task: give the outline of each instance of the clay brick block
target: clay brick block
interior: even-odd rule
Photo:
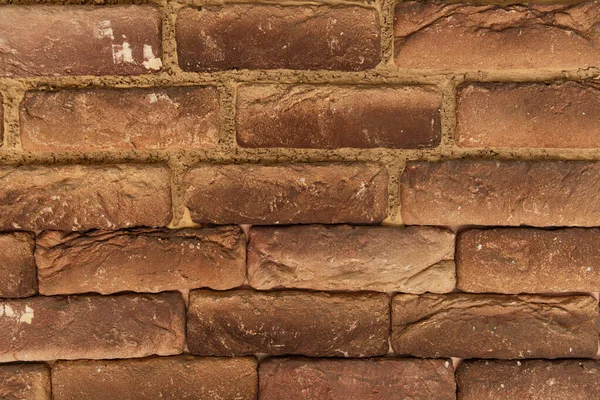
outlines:
[[[185,8],[179,12],[176,24],[176,33],[179,64],[184,71],[210,71],[234,69],[294,69],[355,71],[371,69],[380,62],[380,33],[378,12],[373,8],[346,6],[286,6],[245,4],[220,7],[209,6],[199,9]]]
[[[135,226],[165,226],[170,223],[172,216],[171,205],[170,172],[166,167],[150,165],[125,165],[99,166],[68,165],[64,166],[26,166],[16,167],[8,166],[0,167],[0,202],[3,211],[0,215],[0,229],[19,229],[34,230],[53,229],[62,230],[113,229]]]
[[[426,400],[455,400],[456,388],[452,363],[444,360],[402,359],[381,359],[347,360],[296,358],[274,358],[262,362],[260,366],[260,400],[294,399],[303,400],[340,399],[351,400],[398,400],[403,399]]]
[[[312,356],[365,357],[387,354],[388,349],[389,311],[387,295],[371,293],[354,294],[342,293],[317,293],[290,291],[265,293],[244,290],[224,292],[191,291],[188,312],[187,339],[191,354],[207,356],[238,356],[262,353],[274,355],[297,354]]]
[[[310,225],[312,226],[269,227],[251,228],[248,252],[248,275],[250,285],[259,290],[278,288],[297,288],[319,290],[367,290],[416,293],[430,292],[443,293],[452,291],[455,286],[454,245],[454,234],[448,230],[426,227],[412,227],[404,228]]]
[[[21,142],[24,149],[30,151],[73,151],[84,152],[108,150],[155,150],[166,149],[211,148],[219,143],[219,95],[217,89],[212,87],[172,87],[162,88],[69,90],[54,92],[27,92],[20,108],[21,132]]]
[[[6,400],[51,400],[50,370],[46,365],[40,364],[10,364],[10,365],[0,365],[0,398]]]
[[[387,216],[387,195],[388,177],[386,169],[374,164],[352,163],[315,163],[317,164],[241,165],[201,165],[190,170],[184,179],[184,200],[193,220],[198,223],[233,224],[249,224],[266,225],[270,224],[345,223],[378,223]]]
[[[149,6],[38,6],[23,6],[7,5],[0,8],[0,32],[3,32],[3,40],[0,49],[0,76],[87,75],[128,75],[152,73],[162,68],[161,25],[161,18],[158,10]]]
[[[596,28],[600,20],[600,4],[593,1],[577,4],[563,4],[501,5],[495,4],[475,5],[466,3],[409,1],[400,3],[396,6],[394,31],[395,41],[395,64],[403,68],[436,69],[476,69],[579,68],[596,67],[600,65],[600,34]]]
[[[294,85],[251,85],[239,87],[237,98],[237,142],[243,147],[276,147],[333,149],[346,147],[361,148],[431,148],[440,145],[441,127],[440,117],[441,95],[434,90],[422,87],[340,86]]]
[[[392,346],[396,354],[405,354],[422,357],[496,358],[500,359],[529,358],[563,358],[592,357],[596,354],[598,346],[598,303],[594,297],[585,295],[556,297],[527,295],[514,296],[457,294],[443,295],[426,294],[420,296],[407,294],[395,296],[392,301]]]
[[[32,234],[21,232],[0,234],[0,298],[19,298],[31,296],[37,292],[37,273],[34,255],[35,242]]]
[[[166,292],[154,295],[143,295],[127,294],[111,296],[87,295],[63,297],[37,297],[15,300],[1,300],[0,305],[0,362],[70,359],[102,359],[142,357],[155,354],[160,355],[169,355],[180,354],[183,350],[185,338],[185,305],[179,292]]]

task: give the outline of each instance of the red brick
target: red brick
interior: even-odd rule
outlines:
[[[388,178],[386,169],[374,164],[352,163],[316,163],[318,164],[234,165],[200,165],[188,172],[184,179],[184,200],[193,220],[199,223],[232,224],[255,224],[260,225],[298,223],[378,223],[387,216],[387,192]]]
[[[596,28],[600,20],[600,4],[592,1],[579,4],[483,5],[448,2],[427,2],[407,1],[397,5],[394,33],[395,37],[395,64],[403,68],[436,69],[509,69],[544,68],[585,68],[600,66],[600,34]]]
[[[19,298],[31,296],[37,292],[37,271],[34,256],[35,241],[33,235],[25,232],[8,233],[0,234],[0,298]]]
[[[298,69],[359,71],[375,67],[380,62],[380,41],[379,18],[376,9],[353,6],[287,6],[246,4],[221,7],[209,6],[200,9],[186,8],[178,13],[176,31],[179,64],[184,71],[209,71],[233,69]]]
[[[50,370],[46,365],[40,364],[12,364],[8,365],[0,365],[0,398],[7,400],[51,400]]]
[[[21,142],[24,149],[30,151],[79,151],[83,152],[107,150],[146,150],[200,148],[212,148],[219,143],[219,95],[217,89],[210,87],[174,87],[162,88],[67,90],[55,92],[27,92],[20,111],[21,129]]]
[[[0,76],[87,75],[129,75],[155,72],[161,68],[161,18],[158,10],[148,6],[20,6],[11,5],[0,7],[0,30],[3,34],[0,55]]]
[[[237,141],[243,147],[278,147],[331,149],[348,147],[363,148],[385,147],[390,148],[429,148],[439,146],[441,135],[440,110],[442,96],[433,89],[418,87],[341,86],[293,85],[251,85],[238,88],[237,102]]]

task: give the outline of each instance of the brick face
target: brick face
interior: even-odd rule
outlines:
[[[11,364],[7,365],[0,365],[0,398],[8,400],[51,400],[50,370],[47,365],[39,364]]]
[[[31,296],[37,292],[37,275],[34,253],[35,244],[33,235],[23,232],[14,232],[10,233],[0,234],[0,298],[19,298]]]

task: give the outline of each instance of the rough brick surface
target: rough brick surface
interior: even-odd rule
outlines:
[[[245,235],[239,227],[219,227],[221,228],[166,230],[138,229],[111,232],[103,231],[94,231],[87,233],[66,233],[55,231],[44,232],[38,239],[36,249],[36,258],[39,270],[40,293],[47,295],[94,292],[106,294],[122,291],[155,292],[208,287],[219,290],[229,289],[242,285],[246,276],[245,249]]]
[[[161,68],[161,20],[159,11],[149,6],[126,6],[104,7],[82,6],[0,6],[0,30],[3,34],[0,46],[0,76],[84,75],[122,75],[153,73]]]
[[[374,164],[352,163],[317,163],[318,164],[242,165],[201,165],[194,168],[184,177],[185,205],[189,208],[192,219],[197,223],[234,224],[246,224],[327,223],[378,223],[387,216],[387,193],[388,177],[386,169]]]
[[[600,224],[600,199],[597,194],[600,190],[600,163],[573,161],[510,161],[488,160],[453,160],[437,163],[416,162],[408,164],[401,179],[401,209],[403,222],[410,225],[503,225],[558,226],[594,226]]]
[[[311,225],[307,226],[251,228],[248,252],[248,276],[250,285],[259,290],[278,288],[298,288],[320,290],[368,290],[415,293],[432,292],[443,293],[453,291],[455,284],[454,251],[454,234],[447,230],[425,227],[394,228]]]
[[[35,245],[34,236],[28,233],[22,232],[0,234],[0,298],[18,298],[31,296],[37,292],[37,273],[34,252]]]
[[[264,360],[260,366],[260,400],[294,399],[303,400],[340,399],[351,400],[398,400],[403,399],[426,400],[454,400],[456,389],[452,364],[444,360],[385,359],[348,360],[293,358],[273,359]]]
[[[299,292],[293,291],[264,293],[249,291],[233,291],[225,292],[193,291],[190,295],[187,332],[188,346],[192,355],[237,356],[261,353],[273,355],[298,354],[311,356],[366,357],[386,354],[388,350],[389,311],[387,294],[343,294]]]
[[[0,214],[0,229],[24,229],[31,230],[54,229],[61,230],[114,229],[133,226],[167,226],[171,220],[171,204],[170,173],[165,167],[148,165],[87,166],[76,165],[66,166],[28,166],[16,167],[8,166],[0,167],[0,201],[4,211]]]
[[[94,400],[117,399],[137,400],[160,399],[181,399],[192,400],[215,399],[228,399],[251,400],[256,399],[257,385],[256,359],[250,358],[203,358],[188,356],[109,361],[78,361],[60,362],[52,370],[52,381],[54,400]]]
[[[380,62],[380,42],[379,19],[376,9],[360,7],[300,6],[250,5],[208,6],[201,9],[186,8],[178,13],[176,28],[179,64],[184,71],[209,71],[233,69],[277,69],[281,68],[296,69],[358,71],[375,67]]]
[[[219,142],[219,95],[215,87],[173,87],[169,88],[67,90],[55,92],[27,92],[20,111],[21,129],[21,142],[24,149],[31,151],[74,151],[125,150],[208,148],[214,147]]]
[[[585,296],[550,297],[527,295],[516,296],[459,294],[445,295],[426,294],[421,296],[413,295],[396,295],[392,302],[392,345],[396,354],[405,354],[423,357],[496,358],[502,359],[523,358],[558,358],[591,357],[596,354],[598,345],[598,305],[595,297]]]
[[[596,28],[600,20],[600,5],[593,1],[574,5],[564,4],[542,5],[473,5],[462,3],[408,1],[399,3],[396,9],[394,34],[395,38],[395,64],[404,68],[443,69],[514,69],[537,68],[585,68],[600,65],[600,34]]]
[[[180,354],[183,350],[185,329],[185,307],[180,292],[152,295],[137,295],[129,294],[110,296],[89,295],[64,297],[35,297],[17,300],[4,300],[0,302],[0,362],[41,360],[74,359],[86,358],[90,359],[142,357],[155,354],[162,355]]]
[[[10,364],[10,365],[0,365],[0,398],[6,400],[51,400],[50,370],[46,365],[40,364]]]
[[[420,87],[281,85],[250,85],[239,88],[237,98],[237,142],[244,147],[268,147],[323,148],[327,149],[348,147],[361,148],[429,148],[439,146],[441,134],[440,109],[442,96],[434,90]]]

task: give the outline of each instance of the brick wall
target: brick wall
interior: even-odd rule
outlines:
[[[371,0],[292,2],[184,1],[66,1],[2,0],[0,7],[0,343],[0,399],[64,400],[87,399],[311,399],[461,399],[592,399],[600,397],[599,323],[600,253],[600,2],[522,4]]]

